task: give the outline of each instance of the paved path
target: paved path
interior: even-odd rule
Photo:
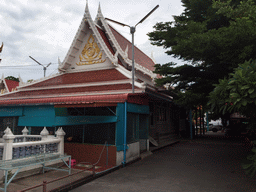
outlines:
[[[229,140],[218,137],[211,137],[207,139],[199,139],[192,141],[183,141],[177,144],[167,147],[155,152],[150,156],[140,161],[99,178],[93,181],[75,189],[71,192],[79,192],[83,191],[96,192],[117,192],[115,191],[128,192],[144,191],[151,192],[235,192],[256,192],[256,182],[255,178],[250,178],[246,176],[241,168],[240,163],[241,159],[244,158],[247,152],[246,148],[242,142]]]
[[[45,181],[51,181],[58,178],[69,175],[68,174],[68,172],[58,171],[53,170],[55,171],[50,171],[43,174],[38,174],[28,177],[22,179],[18,179],[14,181],[13,180],[7,188],[7,192],[15,192],[38,185],[42,184],[44,180]],[[93,174],[91,173],[93,172],[87,171],[84,172],[76,175],[72,177],[68,177],[64,179],[48,184],[47,185],[47,191],[57,188],[61,186],[66,185],[71,183],[89,176]],[[30,192],[42,192],[43,190],[42,186],[31,190],[28,191]],[[72,169],[72,173],[76,173],[80,171],[81,170]],[[0,187],[4,188],[4,184],[0,184]]]

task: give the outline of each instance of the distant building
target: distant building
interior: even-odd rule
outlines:
[[[12,92],[17,90],[18,85],[19,87],[19,82],[17,81],[9,80],[4,78],[4,77],[3,75],[1,80],[0,78],[0,94],[4,94]]]

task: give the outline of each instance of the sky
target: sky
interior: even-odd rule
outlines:
[[[39,79],[44,77],[43,67],[28,57],[31,56],[44,66],[51,64],[46,71],[46,76],[58,73],[58,58],[63,61],[74,38],[83,17],[86,4],[86,0],[0,0],[0,42],[4,43],[3,51],[0,54],[1,63],[0,64],[0,79],[4,74],[4,77],[10,76],[21,77],[24,82],[31,79]],[[156,1],[150,0],[110,0],[106,1],[92,0],[88,0],[89,10],[93,21],[97,14],[98,7],[100,3],[102,13],[104,17],[112,19],[131,26],[135,25],[157,5],[159,4],[159,8],[148,17],[144,22],[137,25],[135,35],[135,45],[150,57],[152,54],[156,62],[162,64],[173,61],[179,63],[180,61],[166,54],[164,48],[151,45],[146,34],[153,31],[153,26],[158,22],[165,22],[173,20],[173,15],[179,15],[184,11],[180,0],[160,0]],[[125,37],[131,41],[131,36],[129,28],[109,23]]]

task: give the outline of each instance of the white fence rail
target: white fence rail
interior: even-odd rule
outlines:
[[[23,135],[13,135],[11,129],[7,127],[7,129],[3,132],[5,133],[2,139],[0,139],[0,160],[6,160],[24,158],[34,155],[36,155],[44,153],[58,153],[62,155],[64,155],[64,140],[65,132],[60,128],[55,132],[56,136],[50,135],[46,127],[41,131],[40,135],[27,135],[28,131],[26,127],[22,130]]]

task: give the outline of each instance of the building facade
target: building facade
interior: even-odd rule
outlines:
[[[37,134],[46,126],[49,132],[53,133],[61,126],[65,133],[65,152],[70,155],[79,162],[89,162],[94,163],[98,161],[102,165],[119,165],[138,158],[142,152],[149,150],[149,137],[161,142],[165,139],[170,140],[179,133],[179,108],[172,103],[173,99],[165,88],[155,86],[154,80],[157,76],[153,73],[155,62],[135,46],[135,68],[134,93],[132,93],[132,52],[131,43],[125,38],[106,21],[102,14],[100,6],[95,21],[91,18],[87,3],[83,18],[68,52],[63,62],[59,62],[59,73],[49,77],[28,83],[22,83],[13,91],[0,95],[0,119],[12,121],[12,131],[17,134],[26,126],[31,134]]]

